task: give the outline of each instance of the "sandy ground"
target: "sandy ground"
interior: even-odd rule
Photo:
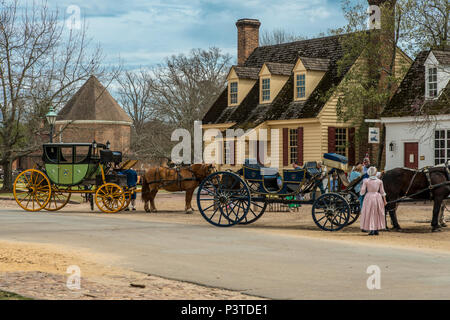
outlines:
[[[94,259],[93,253],[60,246],[0,241],[0,290],[17,293],[23,296],[38,299],[176,299],[255,299],[254,297],[227,290],[206,287],[194,284],[166,279],[111,267],[98,261],[112,261],[116,257],[96,254]],[[72,290],[68,288],[67,283],[74,285],[70,280],[71,273],[68,268],[74,265],[78,266],[82,271],[80,285],[80,290]]]
[[[27,297],[43,299],[254,299],[254,297],[243,295],[238,292],[206,287],[184,282],[170,280],[111,267],[107,264],[117,258],[113,256],[100,256],[91,252],[61,246],[11,242],[1,241],[0,246],[0,290],[14,292]],[[399,247],[415,250],[428,251],[450,251],[450,227],[439,233],[431,233],[430,221],[432,208],[430,204],[418,203],[400,206],[398,212],[399,222],[404,232],[383,232],[377,237],[369,237],[359,229],[358,221],[353,225],[334,233],[322,231],[314,225],[311,215],[311,206],[304,206],[296,212],[268,212],[259,220],[250,226],[234,226],[250,232],[278,233],[290,236],[308,237],[378,246]],[[138,201],[137,210],[110,215],[117,219],[130,219],[187,224],[207,224],[197,211],[191,215],[187,215],[182,212],[184,205],[184,194],[158,194],[156,202],[159,213],[148,214],[143,212],[143,203]],[[81,290],[70,291],[66,285],[69,275],[66,268],[71,265],[76,265],[83,269]],[[84,215],[103,215],[98,210],[91,212],[87,204],[70,204],[60,212],[69,212]],[[3,208],[17,208],[17,204],[13,201],[2,200],[0,204]]]

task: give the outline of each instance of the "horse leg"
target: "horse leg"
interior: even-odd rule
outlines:
[[[394,204],[392,205],[388,205],[387,211],[388,211],[391,221],[393,229],[393,230],[397,231],[400,231],[401,229],[400,225],[399,225],[396,213],[397,207],[398,209],[398,204]],[[387,228],[387,223],[386,226]]]
[[[195,211],[194,210],[192,207],[191,203],[194,190],[195,189],[188,189],[190,190],[186,190],[185,205],[185,213],[187,214],[191,214]]]
[[[444,214],[446,207],[444,203],[442,203],[441,206],[439,216],[438,222],[439,220],[439,225],[442,227],[447,227],[447,224],[445,222],[445,216]]]
[[[433,215],[431,224],[432,228],[432,232],[441,231],[441,227],[439,223],[439,219],[441,208],[442,203],[443,199],[441,196],[435,194],[434,204],[433,209]]]
[[[154,200],[155,200],[156,194],[158,193],[158,189],[157,188],[153,190],[152,190],[150,194],[150,203],[151,207],[149,212],[153,212],[156,213],[157,211]]]

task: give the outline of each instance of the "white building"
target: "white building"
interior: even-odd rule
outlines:
[[[420,52],[407,74],[383,113],[381,121],[386,125],[386,163],[385,170],[389,170],[397,167],[420,168],[437,165],[445,162],[450,159],[450,50],[429,50]]]

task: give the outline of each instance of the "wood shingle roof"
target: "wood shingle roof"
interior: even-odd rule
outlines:
[[[247,79],[258,80],[259,76],[258,77],[260,69],[258,68],[251,67],[233,66],[233,68],[240,79]]]
[[[280,63],[270,62],[266,62],[265,64],[269,70],[272,75],[277,75],[290,76],[295,65],[293,64]]]
[[[291,76],[279,93],[270,104],[259,105],[259,82],[256,83],[242,103],[236,107],[228,107],[228,97],[226,89],[211,107],[202,120],[204,124],[214,124],[236,122],[236,127],[252,127],[269,120],[277,120],[307,118],[316,117],[326,102],[323,97],[330,89],[339,84],[353,62],[343,68],[341,73],[338,73],[338,61],[342,58],[343,52],[341,39],[347,35],[339,35],[268,46],[257,47],[246,61],[243,67],[260,68],[265,64],[277,67],[286,75]],[[321,68],[325,73],[322,79],[306,101],[294,102],[293,97],[293,85],[292,68],[300,56],[306,58],[307,62],[315,68]],[[291,68],[289,75],[286,71]]]
[[[57,121],[68,120],[66,121],[86,120],[109,121],[118,121],[132,123],[131,119],[110,94],[106,88],[102,85],[96,77],[92,75],[78,91],[74,95],[60,111],[58,114]]]
[[[441,65],[445,65],[446,66],[450,65],[450,50],[432,50],[433,53],[436,58]]]
[[[318,58],[304,57],[300,56],[299,58],[300,58],[305,68],[308,70],[327,71],[330,61],[330,59]]]
[[[449,102],[450,80],[449,82],[444,90],[441,94],[439,99],[433,100],[427,100],[425,97],[425,63],[429,55],[431,50],[425,50],[419,53],[407,73],[403,80],[388,104],[382,114],[383,117],[419,116],[424,113],[429,114],[439,114],[448,113],[450,110]],[[438,54],[439,58],[446,57],[448,52],[444,54]],[[432,51],[436,58],[436,52],[440,52],[433,50]]]

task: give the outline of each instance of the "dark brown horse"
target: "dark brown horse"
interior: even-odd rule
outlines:
[[[186,191],[185,206],[185,213],[193,213],[194,210],[191,204],[193,192],[206,177],[214,171],[214,168],[212,164],[193,164],[193,165],[174,168],[161,167],[148,169],[145,173],[142,180],[142,199],[144,200],[145,204],[144,208],[146,212],[157,212],[155,205],[154,200],[159,189],[163,189],[170,192],[181,191]],[[150,201],[150,209],[148,204]]]
[[[385,172],[382,178],[388,204],[385,211],[389,212],[394,229],[400,230],[396,214],[396,210],[399,203],[388,203],[406,196],[418,200],[431,200],[434,202],[431,226],[433,231],[440,231],[441,226],[439,222],[440,211],[443,200],[449,196],[450,192],[450,176],[445,166],[433,167],[428,169],[428,176],[425,169],[418,171],[405,168],[397,168]]]

